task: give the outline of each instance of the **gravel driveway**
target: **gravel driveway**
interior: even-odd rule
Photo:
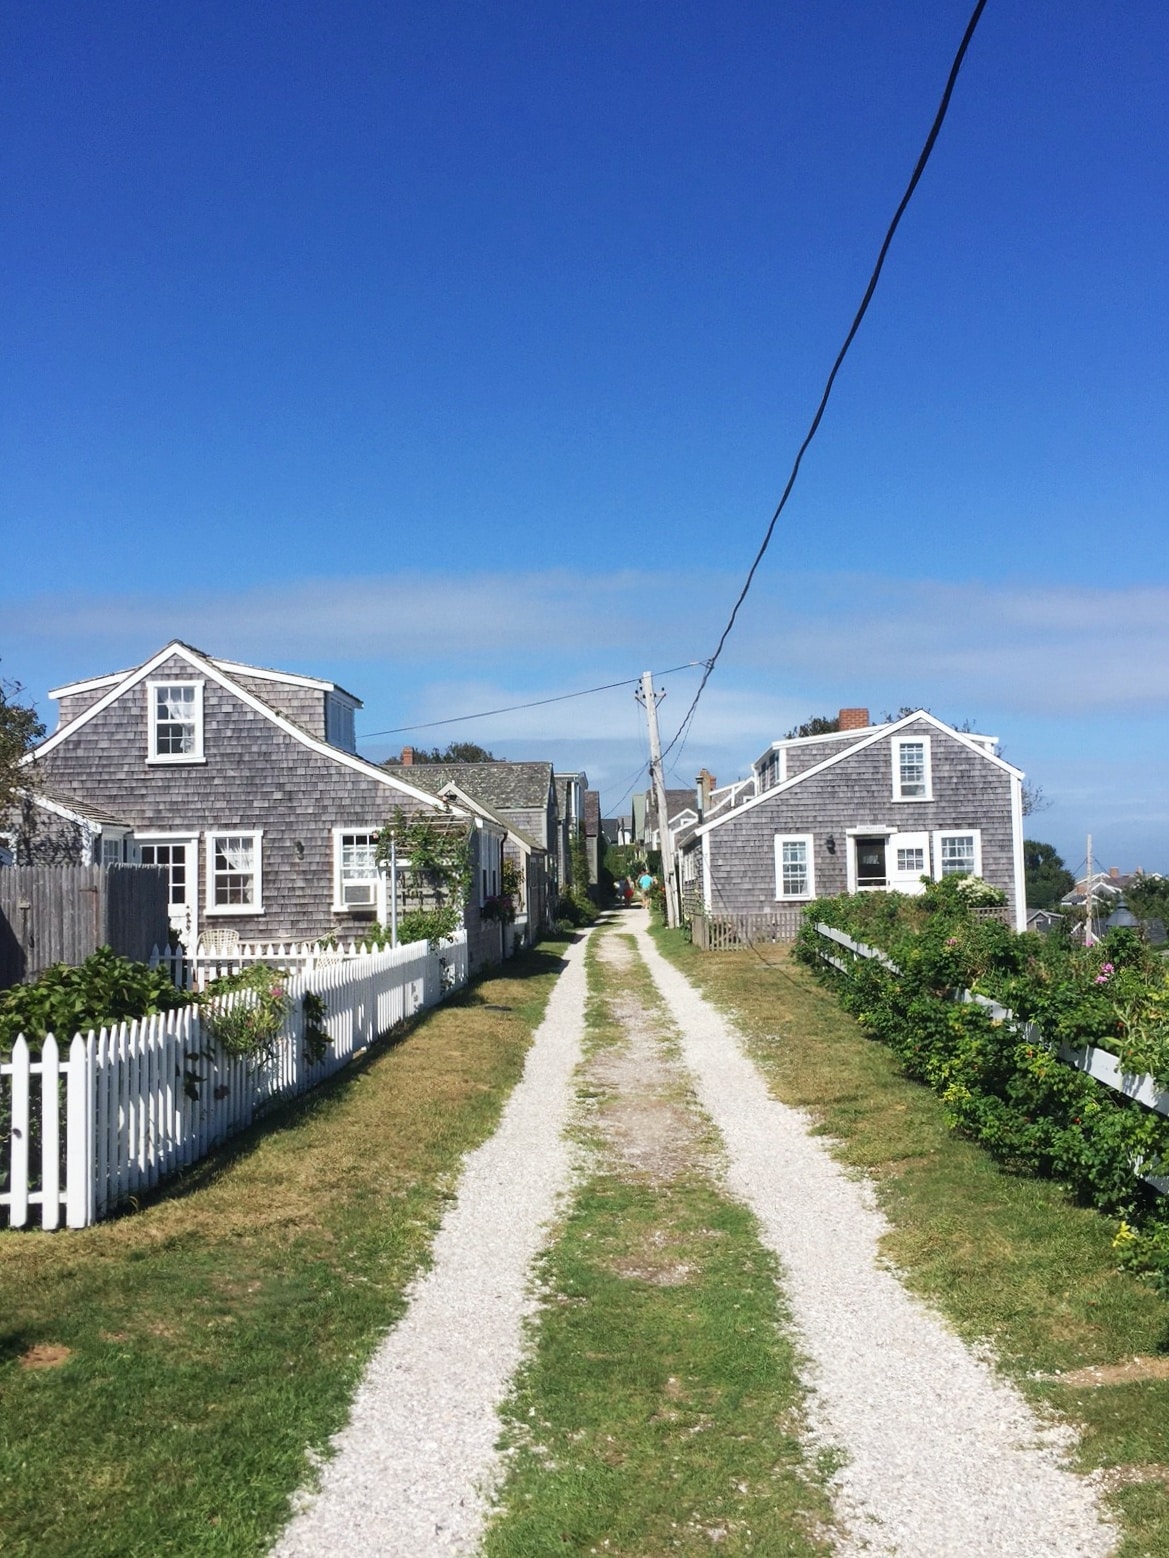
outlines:
[[[1063,1464],[1073,1438],[1067,1430],[1040,1423],[1020,1394],[971,1353],[936,1314],[909,1294],[881,1261],[877,1243],[886,1226],[867,1183],[849,1175],[808,1130],[808,1119],[773,1098],[730,1025],[659,952],[643,928],[637,942],[678,1027],[700,1101],[724,1137],[729,1162],[728,1185],[756,1212],[763,1236],[782,1262],[798,1337],[807,1356],[813,1421],[825,1442],[842,1448],[848,1459],[835,1478],[837,1514],[848,1533],[841,1554],[895,1554],[907,1558],[1101,1558],[1118,1543],[1089,1483]]]
[[[298,1495],[299,1512],[273,1551],[276,1558],[415,1558],[474,1552],[498,1466],[495,1444],[501,1427],[495,1411],[520,1360],[523,1324],[531,1306],[527,1276],[570,1173],[564,1134],[584,1025],[585,978],[583,938],[570,948],[518,1082],[493,1137],[467,1157],[457,1193],[434,1242],[432,1269],[413,1286],[408,1311],[375,1355],[353,1403],[350,1421],[335,1440],[335,1456],[323,1468],[319,1495]]]
[[[639,948],[678,1029],[699,1102],[725,1139],[728,1187],[751,1207],[781,1264],[811,1393],[811,1417],[818,1440],[845,1453],[833,1485],[844,1558],[1104,1558],[1118,1543],[1089,1483],[1066,1467],[1071,1432],[1039,1422],[1023,1398],[968,1349],[929,1308],[908,1294],[878,1254],[884,1224],[867,1183],[848,1174],[809,1131],[807,1118],[773,1099],[730,1024],[657,952],[640,915],[626,914],[620,929],[637,931]],[[573,946],[495,1136],[467,1158],[457,1197],[438,1232],[431,1271],[414,1285],[407,1313],[375,1355],[316,1495],[298,1495],[299,1511],[274,1551],[274,1558],[429,1558],[475,1551],[499,1472],[497,1411],[521,1358],[524,1322],[533,1310],[528,1275],[571,1176],[565,1137],[585,1019],[584,937]]]

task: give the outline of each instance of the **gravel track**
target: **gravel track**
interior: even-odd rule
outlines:
[[[1040,1422],[1017,1391],[967,1348],[935,1313],[909,1294],[881,1260],[877,1243],[886,1226],[868,1182],[851,1177],[809,1131],[809,1118],[773,1099],[733,1028],[658,952],[639,917],[638,942],[652,976],[683,1036],[683,1051],[701,1103],[725,1137],[729,1185],[759,1217],[763,1237],[781,1260],[799,1344],[806,1355],[811,1417],[818,1439],[842,1450],[848,1459],[833,1481],[843,1535],[841,1555],[890,1554],[911,1558],[1104,1558],[1119,1540],[1100,1508],[1091,1485],[1063,1464],[1075,1437],[1068,1429]]]
[[[458,1192],[435,1238],[432,1268],[411,1287],[408,1310],[376,1352],[354,1400],[349,1423],[332,1442],[336,1454],[322,1469],[320,1492],[296,1495],[298,1512],[273,1551],[274,1558],[418,1558],[475,1552],[501,1462],[495,1448],[501,1425],[496,1412],[521,1357],[524,1321],[533,1308],[528,1278],[560,1196],[570,1183],[570,1161],[564,1135],[584,1027],[585,986],[584,937],[570,948],[528,1055],[523,1077],[508,1100],[496,1133],[466,1158]]]

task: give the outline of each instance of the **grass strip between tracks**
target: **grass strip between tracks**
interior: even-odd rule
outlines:
[[[803,1445],[802,1398],[771,1257],[760,1244],[753,1217],[719,1186],[717,1137],[693,1098],[668,1020],[627,937],[595,936],[589,952],[590,996],[586,1059],[579,1076],[581,1169],[571,1207],[543,1264],[541,1302],[530,1355],[507,1409],[510,1471],[485,1549],[490,1558],[545,1558],[548,1553],[808,1555],[827,1552],[830,1511],[822,1485],[829,1466],[810,1461]],[[604,951],[606,941],[625,948],[620,966]]]

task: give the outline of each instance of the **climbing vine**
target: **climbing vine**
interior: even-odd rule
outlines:
[[[393,846],[399,862],[399,876],[405,911],[399,920],[399,936],[402,941],[427,939],[433,946],[459,928],[473,873],[469,841],[464,831],[430,817],[410,817],[399,807],[377,837],[377,859],[380,867],[389,863]]]

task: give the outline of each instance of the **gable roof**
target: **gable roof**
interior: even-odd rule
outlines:
[[[389,771],[401,776],[408,772],[412,783],[437,795],[449,783],[455,784],[496,811],[503,809],[543,809],[547,806],[552,773],[551,762],[502,760],[476,763],[419,764],[403,765],[391,761],[383,765]]]
[[[959,743],[973,753],[1016,779],[1022,780],[1024,776],[1022,771],[987,749],[984,743],[987,738],[976,739],[954,729],[923,709],[885,725],[861,733],[859,739],[811,767],[716,817],[711,818],[694,830],[686,842],[689,843],[775,797],[788,791],[864,750],[894,735],[905,727],[923,721]]]
[[[454,796],[470,811],[495,825],[504,833],[513,837],[525,852],[529,854],[538,851],[541,855],[546,853],[545,848],[514,824],[498,814],[484,802],[463,789],[455,781],[450,781],[442,787],[440,793],[445,797]]]
[[[216,682],[249,707],[306,747],[342,766],[349,768],[398,792],[433,806],[436,797],[397,778],[378,765],[334,746],[312,735],[300,725],[235,680],[217,661],[179,640],[173,640],[140,666],[113,679],[108,691],[21,759],[22,765],[30,764],[53,750],[128,691],[140,684],[171,658],[185,659],[192,668]],[[82,690],[106,684],[106,677],[87,683],[76,683],[58,692]],[[332,689],[335,684],[321,682],[321,688]],[[251,673],[253,668],[239,667]],[[278,673],[268,673],[279,680]]]
[[[335,682],[298,673],[292,673],[211,656],[179,640],[173,640],[171,646],[181,645],[228,674],[241,673],[263,680],[340,694],[357,708],[363,707],[362,701]],[[132,668],[63,685],[50,690],[48,696],[57,699],[115,685],[132,676],[138,668]]]

